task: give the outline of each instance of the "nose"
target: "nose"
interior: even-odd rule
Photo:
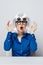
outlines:
[[[22,26],[22,21],[21,24]]]

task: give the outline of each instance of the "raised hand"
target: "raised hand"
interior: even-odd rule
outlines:
[[[30,28],[30,33],[32,34],[36,31],[37,27],[37,23],[35,21],[34,23]]]
[[[10,21],[8,21],[6,26],[7,26],[8,31],[11,32],[12,32],[13,28],[13,27]]]

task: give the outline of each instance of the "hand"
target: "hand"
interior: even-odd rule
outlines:
[[[37,27],[37,23],[35,21],[34,23],[30,28],[30,33],[32,34],[36,31]]]
[[[13,28],[11,22],[9,20],[7,23],[7,28],[9,32],[12,32]]]

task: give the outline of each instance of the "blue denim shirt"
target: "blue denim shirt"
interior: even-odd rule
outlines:
[[[30,56],[30,51],[35,52],[37,49],[37,45],[36,41],[35,36],[34,34],[26,33],[25,32],[22,38],[20,43],[17,37],[17,33],[14,33],[8,32],[6,39],[4,43],[4,47],[5,51],[9,51],[12,47],[12,56]]]

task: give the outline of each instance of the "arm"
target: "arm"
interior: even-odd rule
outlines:
[[[12,33],[10,32],[8,32],[6,39],[4,43],[4,48],[7,52],[8,51],[11,49],[12,45]]]
[[[6,39],[4,42],[4,48],[6,57],[7,56],[12,56],[12,48],[11,50],[12,46],[12,29],[13,31],[12,23],[9,21],[11,20],[9,20],[6,25],[8,32]]]
[[[30,52],[31,56],[35,55],[35,51],[37,50],[37,44],[36,39],[34,34],[31,35],[30,46]]]

